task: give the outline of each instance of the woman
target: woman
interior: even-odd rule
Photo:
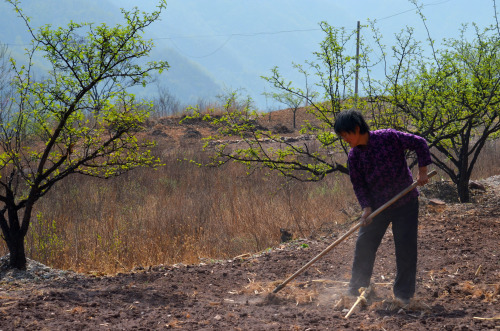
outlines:
[[[357,296],[359,288],[369,286],[377,250],[390,223],[392,223],[392,229],[395,245],[397,272],[393,288],[393,292],[396,298],[406,305],[415,293],[417,254],[418,207],[418,190],[413,190],[375,217],[372,222],[367,218],[372,212],[410,185],[413,181],[411,172],[406,162],[405,153],[408,149],[416,152],[419,169],[417,181],[419,186],[428,183],[427,166],[432,163],[426,140],[418,136],[390,129],[371,131],[360,112],[355,110],[340,112],[335,121],[334,129],[351,147],[348,157],[348,163],[350,178],[357,198],[363,210],[361,218],[363,225],[358,232],[351,278],[349,286],[349,293]]]

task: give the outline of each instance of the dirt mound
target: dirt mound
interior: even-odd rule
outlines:
[[[460,201],[456,185],[450,181],[439,181],[435,182],[432,182],[425,186],[419,189],[424,197],[428,199],[437,199],[447,203],[457,203]],[[469,181],[469,187],[472,199],[475,200],[476,197],[481,197],[486,188],[485,189],[485,185],[488,185],[488,180],[490,186],[494,187],[495,183],[494,184],[495,179],[493,176],[492,178],[482,181],[486,183],[484,184],[478,181]]]
[[[152,266],[113,276],[94,276],[54,271],[42,265],[36,265],[37,277],[28,277],[33,271],[15,277],[4,270],[0,276],[0,330],[28,329],[108,329],[159,329],[174,328],[190,330],[324,330],[328,329],[403,330],[479,330],[494,329],[500,327],[500,277],[498,240],[500,232],[500,175],[484,182],[486,190],[476,204],[448,204],[439,211],[425,211],[421,218],[419,245],[419,260],[416,298],[408,305],[398,304],[391,299],[391,286],[395,273],[393,242],[390,234],[386,235],[379,251],[373,277],[374,294],[347,319],[343,318],[355,299],[343,296],[350,274],[355,235],[350,237],[276,294],[271,293],[276,286],[327,247],[333,240],[297,240],[254,255],[249,254],[231,260],[195,265]],[[339,233],[348,228],[338,228]],[[50,272],[52,276],[42,276]]]

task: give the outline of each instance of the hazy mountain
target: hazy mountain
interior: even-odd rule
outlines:
[[[319,27],[319,22],[326,21],[333,26],[354,30],[359,19],[363,25],[367,23],[367,18],[380,20],[379,26],[385,38],[392,36],[407,25],[415,27],[415,33],[422,42],[427,39],[427,31],[410,1],[382,0],[375,2],[367,0],[355,2],[320,0],[167,0],[167,7],[159,20],[147,30],[146,37],[154,40],[156,47],[152,55],[153,59],[163,59],[169,62],[172,68],[159,77],[160,83],[185,104],[195,102],[200,99],[211,99],[224,90],[245,89],[246,93],[256,100],[256,105],[263,110],[275,109],[283,106],[262,96],[263,91],[270,91],[270,86],[260,77],[270,75],[270,69],[277,65],[286,78],[300,86],[303,77],[292,68],[292,63],[304,64],[305,60],[314,60],[313,52],[317,51],[324,34]],[[46,23],[57,25],[66,24],[69,20],[114,23],[121,22],[120,6],[129,9],[137,5],[141,10],[152,12],[159,0],[22,0],[22,6],[35,25]],[[428,16],[428,28],[436,40],[455,35],[464,19],[478,21],[478,17],[491,17],[491,4],[478,4],[473,12],[466,10],[470,5],[466,0],[457,0],[457,3],[440,2],[427,4],[424,10]],[[11,44],[10,49],[18,57],[22,52],[22,45],[30,40],[21,21],[15,14],[10,5],[0,1],[0,42]],[[375,47],[369,29],[365,28],[361,32],[369,46]],[[157,90],[154,85],[142,94],[154,94]],[[349,49],[355,54],[355,45],[347,45]],[[393,41],[384,40],[384,44],[391,45]]]
[[[269,84],[260,77],[268,75],[274,66],[279,66],[285,73],[288,79],[297,82],[303,77],[292,69],[292,62],[303,63],[307,59],[312,59],[312,52],[318,49],[318,44],[324,36],[318,25],[319,21],[331,19],[332,14],[343,11],[336,2],[324,1],[316,2],[313,6],[309,1],[297,0],[245,0],[239,1],[217,0],[172,0],[167,3],[167,8],[157,28],[150,31],[156,42],[167,45],[185,57],[205,68],[218,83],[230,89],[242,89],[254,99],[260,109],[276,108],[271,100],[267,101],[262,93],[270,90]],[[153,10],[157,2],[153,0],[140,1],[134,0],[110,0],[118,6],[129,8],[137,6],[148,11]]]
[[[104,23],[111,25],[123,23],[120,8],[108,0],[87,0],[83,1],[75,0],[46,0],[42,1],[32,0],[25,0],[20,3],[24,13],[31,18],[30,23],[34,28],[46,24],[50,24],[54,27],[64,26],[71,21],[80,22],[92,22],[97,24]],[[150,57],[155,60],[167,60],[171,68],[158,77],[159,84],[165,87],[184,104],[194,103],[199,99],[209,99],[222,92],[221,86],[215,82],[214,78],[198,64],[181,55],[174,49],[158,41]],[[0,22],[0,43],[8,45],[11,55],[17,59],[23,59],[24,48],[28,45],[31,38],[23,21],[17,15],[11,5],[2,1],[0,5],[0,11],[2,15]],[[152,84],[145,89],[133,91],[143,97],[154,97],[158,90],[156,84]],[[37,59],[38,69],[44,68],[42,59]]]
[[[260,77],[270,75],[272,67],[278,66],[287,79],[300,85],[303,77],[292,68],[292,63],[301,63],[313,59],[312,53],[318,49],[318,45],[324,36],[319,27],[319,21],[326,21],[337,26],[345,26],[348,21],[355,29],[356,21],[337,1],[272,0],[242,0],[238,1],[218,0],[169,0],[160,21],[154,23],[146,32],[146,37],[154,40],[156,47],[152,54],[153,59],[166,59],[172,67],[157,79],[184,104],[193,103],[200,99],[211,99],[224,90],[244,89],[242,93],[250,95],[256,102],[257,107],[263,110],[283,108],[273,100],[268,100],[261,94],[271,87]],[[141,10],[152,12],[157,4],[157,0],[43,0],[22,0],[22,6],[26,14],[33,17],[33,25],[48,23],[55,25],[63,25],[71,20],[113,24],[121,21],[120,8],[130,9],[137,5]],[[21,20],[17,18],[10,5],[0,1],[0,9],[4,17],[0,24],[0,42],[11,44],[11,50],[17,57],[23,48],[17,45],[26,43],[29,39]],[[140,94],[151,95],[157,92],[156,84]],[[340,17],[342,21],[333,19]]]
[[[343,27],[349,32],[354,32],[358,21],[365,25],[375,19],[383,37],[382,43],[389,47],[396,43],[394,36],[407,26],[412,27],[416,38],[426,44],[429,32],[438,47],[443,38],[457,37],[462,23],[476,21],[482,26],[496,22],[493,18],[493,4],[489,1],[476,1],[472,9],[470,1],[462,0],[432,2],[418,1],[427,19],[425,26],[410,0],[368,0],[346,1],[318,0],[167,0],[167,8],[157,29],[151,31],[158,42],[176,50],[180,54],[203,67],[221,84],[233,88],[244,88],[256,100],[260,109],[272,109],[280,106],[262,97],[262,91],[271,89],[260,76],[270,74],[270,69],[277,65],[287,79],[302,87],[302,76],[292,69],[292,62],[303,64],[307,60],[314,60],[313,52],[319,51],[319,44],[325,36],[319,28],[318,22],[325,21],[337,28]],[[153,9],[158,0],[110,0],[118,6],[130,7],[137,6],[149,11]],[[376,49],[371,57],[374,62],[382,52],[377,49],[370,28],[363,27],[361,33],[366,45]],[[372,75],[382,80],[385,67],[372,68]],[[355,56],[355,42],[346,46],[348,51]]]

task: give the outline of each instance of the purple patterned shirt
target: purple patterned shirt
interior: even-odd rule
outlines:
[[[358,146],[351,149],[348,156],[348,162],[351,181],[357,198],[362,208],[369,207],[375,210],[410,185],[413,181],[412,174],[406,162],[405,151],[410,150],[416,152],[419,168],[431,164],[430,152],[425,138],[391,129],[384,129],[369,132],[368,145]],[[418,197],[418,190],[414,189],[388,208],[400,206]]]

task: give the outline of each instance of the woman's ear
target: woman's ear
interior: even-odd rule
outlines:
[[[355,134],[359,134],[360,132],[360,128],[357,124],[355,127]]]

